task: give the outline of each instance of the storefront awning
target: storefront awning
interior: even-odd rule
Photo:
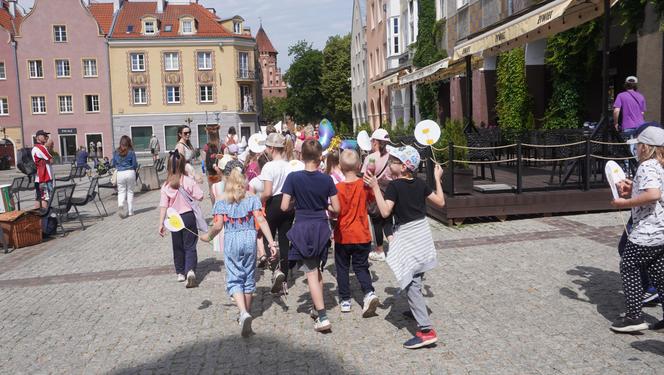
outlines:
[[[413,72],[402,76],[399,80],[399,85],[404,85],[426,81],[439,71],[447,68],[450,60],[450,58],[445,58],[435,63],[422,68],[417,70]]]
[[[488,31],[455,47],[453,57],[455,61],[470,55],[489,52],[492,56],[503,51],[515,48],[527,43],[547,37],[567,30],[587,22],[603,14],[604,10],[603,0],[554,0],[505,24]],[[611,0],[611,6],[615,5],[620,0]]]
[[[399,80],[398,81],[399,72],[397,72],[376,81],[370,84],[371,88],[376,89],[386,88],[393,85],[398,84]]]

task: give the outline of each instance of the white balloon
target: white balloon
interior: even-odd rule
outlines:
[[[371,140],[369,134],[364,130],[363,130],[358,133],[357,140],[358,146],[364,151],[370,151],[371,149]]]
[[[256,133],[251,136],[248,141],[248,147],[251,152],[258,154],[258,153],[262,153],[265,149],[266,148],[265,143],[267,136],[263,133]]]
[[[616,183],[626,179],[626,176],[622,168],[615,162],[615,161],[611,160],[606,163],[605,170],[606,177],[612,191],[613,197],[615,199],[619,198],[619,195],[617,189]]]
[[[441,130],[439,125],[435,121],[431,120],[423,120],[416,125],[414,133],[417,142],[425,146],[430,146],[436,143],[440,138],[441,134]]]

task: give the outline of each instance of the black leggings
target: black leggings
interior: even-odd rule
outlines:
[[[371,217],[371,222],[373,227],[376,246],[382,246],[384,238],[382,237],[384,232],[385,237],[389,237],[393,235],[393,217],[391,216],[384,218],[381,216],[377,217]]]
[[[278,241],[280,257],[280,267],[282,272],[286,275],[288,275],[288,254],[290,247],[290,243],[287,237],[287,233],[292,227],[294,219],[294,211],[284,212],[280,208],[283,195],[279,194],[270,198],[266,202],[266,220],[273,236]]]

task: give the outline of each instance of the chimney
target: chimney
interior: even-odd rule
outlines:
[[[121,0],[113,0],[113,12],[115,13],[119,10],[121,6],[123,1]]]
[[[13,19],[14,18],[16,17],[16,8],[17,0],[8,0],[8,6],[9,4],[8,10]]]
[[[162,14],[164,10],[165,0],[157,0],[157,13]]]

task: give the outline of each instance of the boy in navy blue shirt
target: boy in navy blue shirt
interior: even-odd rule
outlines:
[[[314,324],[314,329],[319,332],[328,331],[332,328],[324,308],[323,290],[323,283],[321,270],[327,260],[327,256],[331,234],[326,211],[339,212],[339,201],[337,197],[337,191],[331,176],[322,173],[318,170],[322,157],[322,146],[317,140],[308,140],[303,143],[302,150],[302,158],[305,164],[305,170],[291,173],[287,177],[282,188],[283,198],[281,204],[281,211],[288,211],[291,203],[291,198],[295,199],[295,224],[287,235],[291,243],[291,247],[288,256],[291,265],[296,263],[299,270],[305,272],[314,307],[318,316]]]

